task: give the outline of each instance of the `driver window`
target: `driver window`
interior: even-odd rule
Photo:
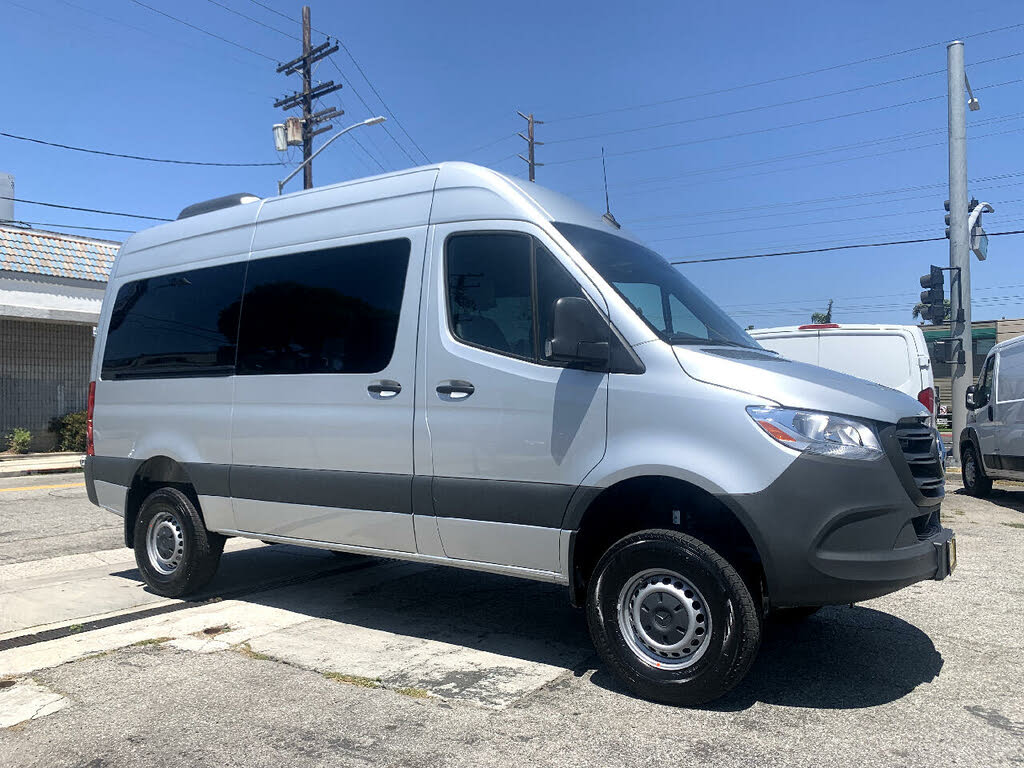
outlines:
[[[975,404],[979,407],[986,405],[989,401],[991,394],[991,375],[993,364],[993,357],[987,358],[982,372],[979,377],[979,382],[976,388],[975,399]]]

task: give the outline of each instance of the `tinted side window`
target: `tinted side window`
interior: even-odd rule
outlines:
[[[446,260],[449,313],[452,331],[456,337],[470,344],[505,354],[531,359],[535,357],[534,319],[532,310],[531,237],[508,232],[453,235],[446,244]]]
[[[552,319],[554,303],[561,297],[575,297],[586,298],[577,282],[544,246],[535,241],[536,275],[537,291],[538,337],[540,341],[540,350],[544,350],[546,341],[552,337]]]
[[[994,363],[994,357],[989,357],[985,362],[984,368],[979,378],[979,383],[976,389],[975,402],[979,407],[985,405],[989,402],[991,394],[991,387],[992,371]]]
[[[147,278],[128,283],[121,287],[115,300],[106,341],[101,375],[105,379],[229,375],[233,372],[237,326],[237,303],[241,295],[245,265],[241,262]]]
[[[411,245],[407,238],[252,260],[249,265],[241,311],[238,358],[238,374],[377,373],[390,363],[395,343]]]

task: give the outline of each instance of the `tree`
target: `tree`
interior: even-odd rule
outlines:
[[[915,319],[922,317],[922,314],[925,308],[924,304],[919,302],[913,307],[912,314],[912,318]],[[951,313],[950,299],[945,299],[943,303],[944,305],[944,313],[942,322],[949,320]],[[939,321],[931,320],[932,324],[941,324]]]
[[[816,324],[827,324],[832,323],[832,314],[833,300],[829,299],[827,310],[823,313],[819,312],[812,313],[811,319],[811,323]]]

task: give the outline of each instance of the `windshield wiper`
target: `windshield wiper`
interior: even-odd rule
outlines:
[[[670,334],[667,340],[670,344],[681,345],[712,346],[730,346],[756,350],[759,348],[737,342],[723,339],[716,340],[708,339],[704,339],[684,334]]]

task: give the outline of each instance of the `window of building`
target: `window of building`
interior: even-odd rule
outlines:
[[[316,373],[376,373],[388,366],[393,354],[406,278],[411,244],[406,238],[252,260],[248,268],[239,334],[238,371],[240,375]]]
[[[244,261],[230,264],[151,277],[126,283],[117,292],[104,348],[102,378],[109,379],[231,375],[234,366],[237,325],[237,305],[241,295],[245,266]]]

